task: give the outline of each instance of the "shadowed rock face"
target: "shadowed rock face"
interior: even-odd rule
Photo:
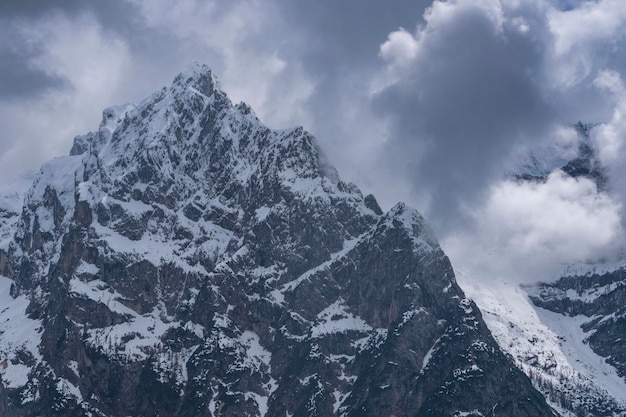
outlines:
[[[333,168],[328,166],[314,138],[301,128],[277,131],[264,127],[246,104],[232,105],[204,66],[193,65],[166,87],[137,105],[105,109],[99,131],[76,138],[70,156],[53,160],[42,168],[27,196],[12,240],[0,253],[4,287],[11,286],[12,315],[3,325],[8,339],[0,339],[0,415],[7,416],[349,416],[554,416],[543,398],[501,352],[488,331],[476,306],[458,288],[451,265],[426,222],[416,211],[400,204],[383,214],[372,195],[364,197],[355,185],[342,182]],[[26,323],[23,332],[15,331],[18,319]]]
[[[580,275],[565,276],[554,283],[539,284],[536,288],[531,288],[531,301],[538,306],[568,316],[584,315],[589,319],[580,326],[587,335],[585,339],[594,352],[605,358],[608,363],[615,367],[619,376],[626,379],[626,342],[624,338],[626,331],[626,271],[623,267],[613,271]]]

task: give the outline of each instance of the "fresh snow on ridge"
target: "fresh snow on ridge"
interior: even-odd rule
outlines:
[[[35,171],[27,171],[17,178],[8,184],[0,185],[0,250],[6,250],[13,238],[16,226],[23,208],[24,199],[33,182],[35,175]]]
[[[0,275],[0,342],[0,381],[7,388],[18,388],[28,383],[28,374],[32,367],[24,363],[17,354],[21,352],[38,361],[42,359],[38,349],[41,341],[41,321],[28,318],[26,311],[30,300],[25,296],[20,296],[16,298],[11,297],[10,292],[12,280]]]
[[[340,298],[317,315],[318,322],[311,328],[311,337],[315,338],[324,335],[349,331],[353,331],[368,332],[374,330],[362,318],[354,315],[349,311],[344,301]]]
[[[581,317],[568,317],[534,306],[528,298],[527,293],[516,284],[495,279],[487,283],[465,274],[457,269],[457,280],[467,295],[476,302],[483,314],[483,318],[502,349],[513,357],[517,365],[537,384],[539,378],[543,378],[553,385],[574,395],[601,395],[607,393],[626,406],[626,382],[616,374],[616,370],[607,364],[584,343],[585,334],[580,327]],[[569,411],[561,409],[554,401],[552,405],[559,409],[562,414],[574,417]]]
[[[440,247],[433,230],[420,213],[416,210],[407,206],[403,203],[397,203],[385,216],[387,227],[392,227],[393,221],[399,221],[402,226],[407,232],[413,243],[413,249],[416,253],[423,252],[429,252]]]

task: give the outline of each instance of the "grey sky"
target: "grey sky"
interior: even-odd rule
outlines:
[[[375,192],[385,209],[401,199],[425,212],[441,236],[489,241],[489,236],[477,236],[475,212],[497,209],[501,173],[516,150],[552,140],[555,130],[580,120],[607,124],[607,129],[599,131],[598,144],[621,156],[621,126],[617,111],[624,100],[619,84],[626,68],[626,14],[620,0],[446,0],[366,0],[330,1],[238,0],[233,2],[190,0],[138,0],[84,1],[5,0],[0,3],[0,182],[7,182],[25,168],[37,169],[45,159],[68,153],[73,136],[97,128],[102,109],[111,105],[137,101],[166,84],[192,60],[210,65],[233,100],[249,102],[265,123],[277,129],[300,124],[314,133],[345,179],[356,182],[365,192]],[[620,210],[624,192],[614,188],[610,197],[617,205],[603,203],[602,210]],[[614,242],[608,233],[589,253]],[[622,172],[621,158],[610,162],[613,172]],[[596,201],[580,187],[581,198]],[[561,182],[550,187],[572,186]]]

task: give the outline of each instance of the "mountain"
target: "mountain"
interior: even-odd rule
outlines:
[[[384,214],[372,195],[363,196],[356,186],[342,181],[311,135],[302,129],[274,130],[264,127],[247,104],[233,105],[205,66],[194,64],[175,78],[173,83],[138,104],[105,109],[99,130],[76,138],[69,156],[46,162],[25,195],[21,210],[13,210],[5,227],[14,231],[1,249],[0,310],[0,416],[56,416],[557,416],[525,375],[502,352],[486,327],[480,311],[458,286],[450,263],[421,214],[400,203]]]
[[[503,278],[486,282],[479,277],[467,276],[457,271],[461,286],[478,305],[490,330],[500,346],[531,379],[535,388],[542,392],[552,406],[565,416],[626,416],[626,341],[621,337],[626,329],[624,287],[626,283],[624,276],[626,265],[624,261],[594,264],[576,264],[563,267],[563,271],[535,284],[516,285]],[[579,123],[574,126],[576,135],[565,141],[550,141],[519,158],[516,165],[507,176],[509,180],[520,182],[545,182],[551,174],[559,171],[573,178],[585,178],[595,182],[598,193],[607,192],[610,174],[597,157],[591,134],[594,125]],[[489,261],[499,262],[494,255]]]
[[[583,316],[588,319],[580,324],[580,328],[587,334],[586,341],[594,352],[605,358],[607,363],[615,367],[620,377],[626,378],[626,346],[621,337],[626,329],[626,271],[623,266],[617,269],[599,272],[595,271],[584,274],[574,274],[564,276],[554,283],[542,283],[530,288],[531,300],[534,304],[548,310],[571,317]]]
[[[626,343],[622,337],[626,328],[626,268],[622,262],[609,264],[570,266],[558,280],[551,282],[545,282],[525,287],[531,302],[544,311],[543,316],[556,318],[570,334],[565,336],[576,335],[575,342],[579,345],[578,350],[584,350],[588,358],[583,365],[588,367],[594,378],[610,391],[619,393],[616,397],[621,400],[621,405],[610,410],[615,414],[626,415]]]
[[[589,134],[595,125],[578,122],[574,127],[577,136],[568,140],[554,140],[536,148],[526,154],[521,155],[515,166],[508,176],[519,181],[545,182],[549,174],[559,170],[573,178],[587,178],[593,181],[599,191],[605,191],[608,183],[608,172],[596,155],[596,151]]]
[[[489,328],[502,350],[514,360],[515,364],[530,377],[535,387],[561,415],[574,417],[585,416],[626,416],[626,381],[620,377],[616,369],[608,363],[590,347],[587,339],[589,335],[580,325],[591,320],[585,316],[564,314],[541,307],[532,302],[537,285],[521,286],[503,281],[492,281],[486,284],[472,277],[465,276],[461,273],[458,280],[466,292],[478,305]],[[552,282],[538,286],[552,286]]]

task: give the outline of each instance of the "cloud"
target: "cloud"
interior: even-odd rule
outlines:
[[[455,266],[485,279],[503,278],[521,282],[535,281],[562,272],[561,265],[624,255],[624,205],[626,201],[626,169],[623,139],[625,130],[626,96],[621,74],[626,68],[626,56],[619,45],[625,31],[625,14],[617,1],[577,1],[451,0],[434,2],[413,32],[402,28],[389,33],[378,49],[385,68],[375,80],[373,101],[380,115],[388,120],[389,133],[383,165],[395,167],[398,178],[406,178],[412,200],[432,222]],[[609,168],[611,183],[608,191],[599,193],[592,182],[553,173],[545,183],[525,183],[506,180],[502,173],[511,168],[519,154],[572,139],[570,126],[579,121],[596,123],[590,137],[604,166]],[[576,148],[556,146],[569,151]]]
[[[554,93],[560,98],[558,106],[560,119],[568,118],[570,123],[582,119],[592,122],[605,122],[612,112],[611,102],[594,86],[594,81],[602,71],[622,69],[626,68],[626,51],[621,47],[626,33],[626,14],[621,1],[601,0],[599,1],[576,1],[568,9],[548,8],[546,14],[550,31],[553,37],[546,72],[549,83],[554,89]]]
[[[404,69],[409,66],[416,57],[418,53],[419,42],[409,33],[403,28],[389,34],[387,41],[380,46],[380,53],[384,60],[390,63],[391,68],[395,68]]]
[[[592,2],[583,2],[569,10],[552,9],[549,15],[550,26],[552,31],[556,36],[555,51],[558,55],[565,55],[576,49],[578,53],[588,53],[585,49],[598,42],[609,42],[613,44],[618,43],[624,32],[623,24],[626,20],[626,10],[623,6],[623,2],[619,0],[601,0]]]
[[[313,85],[307,77],[303,76],[298,64],[285,61],[281,56],[281,51],[288,40],[287,26],[273,4],[256,0],[230,2],[186,0],[177,2],[174,6],[170,1],[137,1],[136,4],[146,26],[169,34],[177,39],[180,45],[186,45],[182,55],[190,61],[197,60],[203,61],[202,57],[208,57],[209,64],[218,75],[223,87],[234,101],[247,101],[266,122],[273,126],[288,127],[299,121],[306,121],[306,114],[301,110],[312,91]]]
[[[610,101],[616,102],[612,116],[610,120],[595,127],[592,132],[592,136],[598,149],[598,155],[603,164],[614,169],[619,169],[624,163],[623,137],[626,130],[626,118],[623,116],[626,111],[626,89],[619,74],[614,71],[605,70],[600,72],[594,81],[595,86],[609,94]]]
[[[444,240],[443,245],[448,254],[464,273],[487,280],[494,279],[516,282],[533,282],[554,277],[563,271],[565,266],[573,262],[600,261],[605,258],[619,255],[625,233],[621,224],[622,204],[605,193],[598,193],[593,182],[585,178],[574,179],[558,171],[550,175],[545,183],[502,181],[493,186],[484,205],[472,212],[473,223],[469,228],[450,235]]]
[[[102,37],[116,37],[112,32],[106,33],[110,28],[118,31],[132,26],[133,7],[124,0],[107,2],[87,2],[79,0],[58,0],[53,2],[42,0],[7,0],[0,3],[0,80],[0,100],[13,99],[33,98],[52,89],[60,91],[71,87],[71,80],[53,74],[54,68],[49,66],[45,71],[33,65],[33,60],[46,53],[47,44],[53,40],[45,36],[39,36],[36,30],[27,30],[42,22],[65,20],[79,25],[88,16],[102,33]],[[74,40],[79,45],[84,42],[80,39],[65,39],[71,44]],[[48,24],[44,23],[42,27],[42,33],[46,33]]]
[[[612,70],[600,71],[593,84],[600,90],[606,94],[606,101],[614,106],[610,119],[595,126],[590,133],[601,163],[608,169],[609,185],[609,191],[614,198],[620,201],[622,205],[626,205],[626,148],[624,143],[626,132],[626,88],[620,74]],[[622,212],[622,225],[626,225],[626,213]]]
[[[421,203],[421,208],[432,214],[440,230],[447,225],[452,226],[462,215],[461,202],[475,202],[481,199],[486,188],[497,174],[503,160],[512,150],[516,142],[533,140],[551,127],[553,111],[541,81],[546,45],[541,41],[548,36],[538,11],[533,9],[507,8],[499,1],[478,1],[456,0],[447,2],[435,1],[424,15],[424,22],[412,35],[402,29],[391,33],[380,48],[380,54],[387,64],[386,75],[378,81],[380,88],[375,97],[375,105],[380,115],[390,120],[391,128],[387,162],[404,168],[398,175],[408,176]]]
[[[125,43],[119,39],[105,35],[93,18],[86,14],[71,21],[60,14],[15,26],[20,38],[25,42],[43,46],[28,59],[27,65],[36,73],[52,79],[65,80],[62,88],[43,90],[35,98],[29,95],[20,97],[4,96],[0,103],[0,123],[3,127],[3,152],[0,156],[0,176],[8,180],[18,175],[26,167],[24,161],[37,161],[41,163],[52,156],[67,154],[72,139],[75,135],[91,130],[98,125],[102,109],[109,106],[118,92],[118,87],[131,62]]]
[[[48,74],[32,65],[30,61],[32,56],[42,53],[42,46],[34,42],[29,42],[15,34],[16,29],[14,25],[5,21],[0,30],[0,80],[0,98],[35,98],[39,95],[51,89],[63,88],[67,86],[67,80]]]

